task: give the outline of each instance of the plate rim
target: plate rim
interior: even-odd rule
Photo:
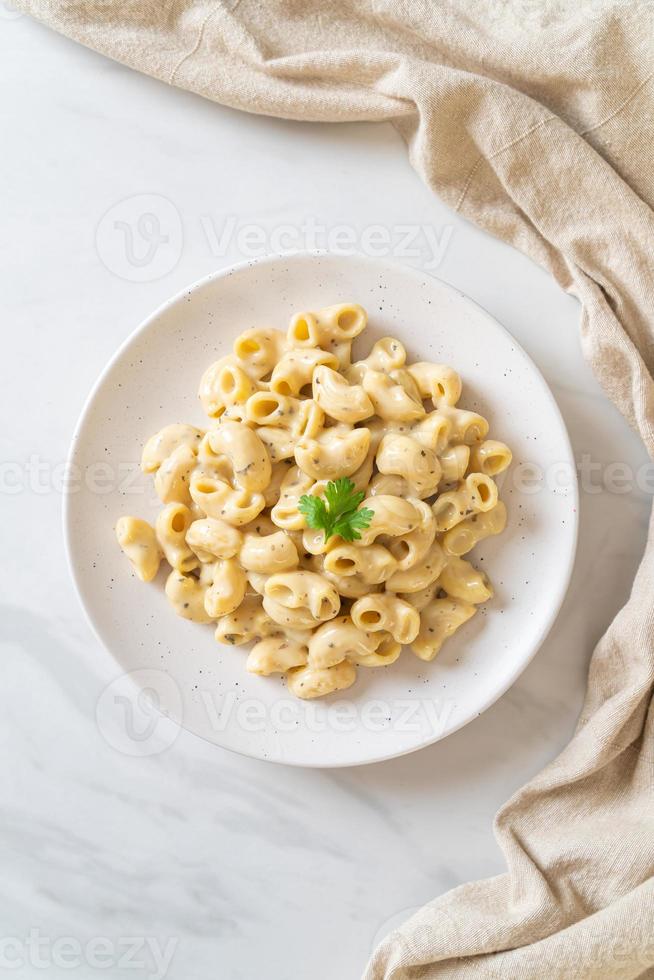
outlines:
[[[125,677],[129,675],[101,634],[91,610],[84,599],[75,562],[72,529],[72,501],[75,494],[71,493],[69,476],[73,469],[81,435],[96,398],[113,368],[135,341],[163,314],[187,297],[212,282],[249,268],[308,258],[345,260],[353,258],[375,267],[389,267],[420,280],[426,278],[432,279],[443,288],[476,309],[507,337],[530,366],[541,387],[560,426],[572,478],[570,489],[573,505],[572,534],[566,562],[555,599],[529,655],[506,676],[502,686],[445,732],[436,734],[417,745],[373,757],[354,760],[301,761],[269,756],[213,741],[205,736],[186,727],[183,723],[160,712],[161,716],[176,725],[179,729],[209,745],[248,758],[285,766],[316,769],[351,768],[385,762],[419,751],[452,735],[482,715],[510,690],[538,653],[554,625],[567,595],[577,555],[579,534],[579,486],[573,449],[565,420],[552,391],[539,367],[510,331],[482,305],[457,287],[429,271],[418,268],[395,258],[369,256],[357,251],[346,253],[318,249],[273,253],[236,262],[207,274],[185,286],[160,304],[125,337],[105,364],[85,398],[74,428],[66,460],[62,509],[62,528],[68,569],[79,602],[94,636]]]

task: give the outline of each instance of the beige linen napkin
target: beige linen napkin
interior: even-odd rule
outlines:
[[[137,69],[230,106],[254,112],[308,120],[392,120],[407,140],[414,168],[450,206],[539,261],[583,303],[582,347],[602,385],[654,454],[654,213],[654,5],[651,0],[362,0],[244,0],[232,3],[200,0],[13,0],[14,4],[71,37]],[[497,815],[496,833],[509,867],[505,875],[460,887],[437,899],[390,936],[375,953],[366,971],[366,979],[501,977],[537,980],[654,976],[654,722],[651,700],[654,675],[654,539],[652,532],[629,600],[593,653],[587,697],[575,736],[563,754],[510,800]]]

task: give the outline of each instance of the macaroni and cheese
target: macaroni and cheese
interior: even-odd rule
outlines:
[[[315,698],[353,685],[358,668],[384,666],[395,661],[406,644],[425,662],[434,659],[444,642],[494,594],[490,581],[466,557],[479,541],[504,530],[507,516],[494,478],[511,464],[511,449],[488,436],[489,422],[477,413],[457,407],[462,389],[460,376],[449,366],[425,362],[409,363],[402,343],[391,336],[378,341],[366,357],[352,362],[352,342],[366,328],[367,314],[361,306],[347,303],[293,316],[286,334],[276,329],[250,329],[236,339],[231,353],[212,364],[201,379],[198,396],[209,421],[203,429],[175,422],[148,439],[142,454],[142,471],[152,474],[162,508],[153,526],[137,517],[121,517],[116,527],[117,540],[140,580],[154,580],[162,561],[170,568],[164,590],[176,614],[197,623],[213,624],[218,642],[237,646],[254,642],[244,666],[255,675],[285,674],[289,690],[300,698]],[[329,482],[346,477],[363,500],[366,517],[350,540],[309,525],[299,506],[302,497],[322,497]]]

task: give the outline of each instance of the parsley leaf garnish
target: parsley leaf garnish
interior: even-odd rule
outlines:
[[[331,481],[326,485],[324,498],[305,494],[299,500],[298,509],[305,518],[309,527],[324,530],[325,542],[333,535],[338,535],[346,541],[350,542],[361,538],[359,531],[368,527],[374,515],[372,510],[365,508],[361,510],[357,509],[364,498],[364,493],[355,491],[355,485],[347,478],[340,478],[335,481]]]

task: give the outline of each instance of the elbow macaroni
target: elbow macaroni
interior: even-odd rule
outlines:
[[[383,372],[367,369],[362,377],[362,387],[372,403],[376,414],[383,420],[404,422],[413,421],[423,417],[426,413],[424,407],[405,387]]]
[[[420,627],[420,616],[415,607],[401,599],[396,594],[386,593],[364,597],[356,601],[352,606],[351,613],[352,620],[358,629],[374,632],[382,630],[390,634],[396,642],[405,645],[411,643],[418,634]]]
[[[421,621],[420,630],[412,645],[414,651],[419,658],[426,661],[432,660],[440,650],[444,641],[477,612],[475,605],[449,597],[437,599],[429,604],[421,614]]]
[[[377,451],[376,461],[379,472],[384,475],[393,475],[402,477],[408,485],[415,489],[417,495],[423,499],[436,493],[441,479],[441,466],[435,451],[425,447],[414,438],[395,433],[384,436]]]
[[[316,480],[334,480],[343,476],[351,476],[362,466],[366,458],[370,443],[370,432],[365,428],[353,428],[340,424],[326,429],[315,438],[304,437],[296,444],[295,457],[298,467]]]
[[[188,573],[199,565],[199,559],[186,542],[187,533],[193,521],[192,513],[186,505],[177,503],[172,503],[165,506],[157,517],[156,526],[156,536],[166,559],[172,568],[183,573]]]
[[[338,421],[352,425],[372,416],[374,412],[372,403],[361,385],[356,384],[350,385],[346,379],[336,371],[326,366],[318,366],[313,374],[312,391],[314,400],[327,415]]]
[[[116,524],[117,541],[140,579],[150,582],[157,574],[162,557],[170,568],[164,591],[176,614],[195,623],[213,623],[217,642],[236,646],[254,642],[245,666],[254,675],[286,674],[289,691],[301,698],[315,698],[350,687],[359,668],[386,666],[409,644],[421,660],[433,660],[445,642],[494,594],[488,578],[464,558],[481,540],[502,532],[508,519],[494,479],[512,463],[509,446],[488,437],[487,419],[458,405],[463,385],[457,372],[444,364],[408,361],[405,347],[393,336],[377,341],[367,356],[351,362],[351,346],[367,324],[367,313],[357,304],[345,303],[293,316],[286,332],[270,328],[247,330],[235,340],[232,352],[211,364],[202,377],[198,394],[208,421],[205,429],[181,423],[165,426],[145,443],[141,461],[142,472],[151,474],[162,508],[153,527],[136,517],[122,517]],[[308,526],[297,506],[303,493],[323,496],[328,481],[348,476],[372,513],[369,526],[351,543]]]
[[[213,569],[211,584],[205,593],[204,602],[206,612],[213,620],[233,612],[241,605],[245,596],[247,581],[245,572],[235,558],[218,560]]]
[[[492,510],[498,502],[498,488],[491,478],[481,473],[471,473],[458,486],[456,490],[446,492],[439,495],[432,507],[438,532],[446,532],[472,514]]]
[[[305,665],[307,661],[307,646],[278,634],[261,640],[252,648],[246,663],[246,669],[252,673],[266,676],[272,673],[284,673],[291,669]]]
[[[161,551],[155,531],[146,521],[132,517],[121,517],[117,523],[116,528],[116,534],[119,545],[130,562],[137,576],[144,582],[148,582],[155,578],[159,569],[161,558]]]
[[[398,567],[398,563],[389,549],[381,545],[373,544],[364,549],[356,547],[354,543],[348,543],[344,542],[329,549],[325,556],[323,564],[323,569],[337,576],[346,577],[357,576],[364,584],[375,585],[386,581]]]

